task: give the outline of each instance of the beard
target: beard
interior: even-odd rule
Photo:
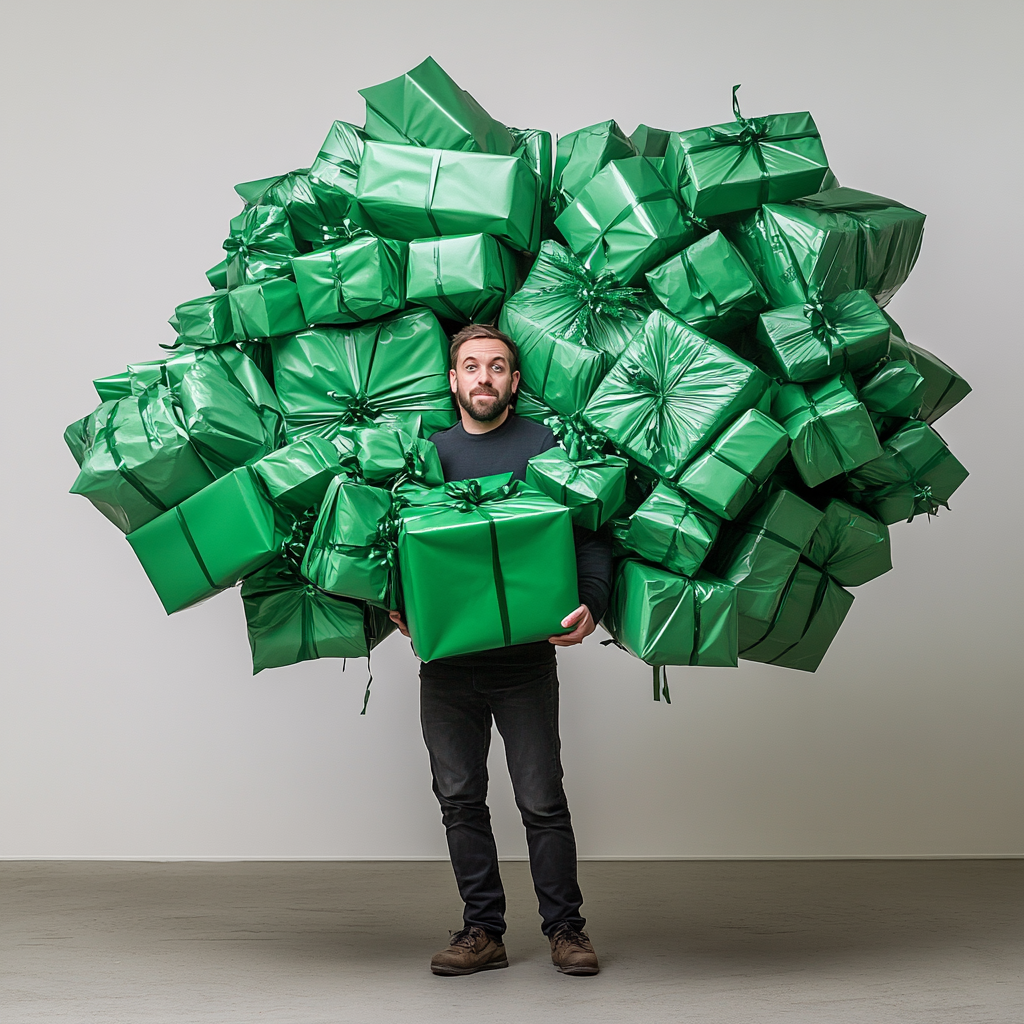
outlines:
[[[512,401],[512,390],[510,385],[507,390],[502,393],[494,389],[479,387],[474,389],[467,396],[460,388],[457,394],[459,404],[469,415],[473,419],[479,422],[491,422],[500,417]],[[492,401],[478,405],[474,400],[482,396],[492,399]]]

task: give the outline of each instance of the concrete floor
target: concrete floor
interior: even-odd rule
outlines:
[[[4,1024],[230,1022],[369,1024],[450,1022],[656,1022],[934,1024],[1020,1024],[1024,1019],[1024,861],[831,862],[587,862],[580,866],[590,930],[604,968],[595,978],[568,978],[554,972],[540,931],[526,864],[503,865],[509,898],[508,969],[464,978],[434,978],[426,966],[430,955],[461,922],[450,866],[440,863],[234,863],[0,862],[0,1020]]]

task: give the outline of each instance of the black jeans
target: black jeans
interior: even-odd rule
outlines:
[[[465,907],[464,924],[477,925],[496,937],[505,933],[505,899],[486,799],[488,781],[487,760],[493,719],[503,739],[515,797],[526,830],[531,869],[545,936],[563,921],[580,930],[586,924],[579,912],[583,900],[577,880],[576,846],[562,780],[558,726],[558,681],[554,662],[530,666],[464,667],[441,663],[421,664],[421,724],[430,759],[434,790],[441,807],[453,869]]]

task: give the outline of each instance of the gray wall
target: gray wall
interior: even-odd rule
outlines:
[[[76,470],[60,432],[96,404],[89,380],[158,353],[174,305],[205,290],[204,268],[217,261],[238,182],[309,164],[333,119],[363,120],[356,89],[397,75],[431,53],[500,120],[562,133],[607,118],[679,129],[728,120],[730,87],[740,80],[745,113],[812,109],[841,182],[896,198],[929,213],[924,249],[915,274],[889,307],[911,337],[959,368],[976,390],[939,428],[971,474],[947,514],[893,528],[895,571],[860,589],[848,621],[816,676],[759,666],[673,671],[673,705],[652,703],[647,668],[596,641],[562,655],[564,757],[581,854],[591,856],[1022,855],[1021,491],[1017,388],[1021,387],[1020,4],[570,3],[7,4],[3,37],[5,200],[0,221],[3,303],[3,680],[0,695],[0,856],[378,857],[443,855],[445,847],[417,725],[415,660],[396,636],[373,657],[374,697],[362,719],[363,664],[313,663],[251,676],[241,604],[236,592],[167,619],[124,538],[82,499],[65,494]],[[506,856],[525,852],[504,772],[496,772],[494,800],[499,847]]]

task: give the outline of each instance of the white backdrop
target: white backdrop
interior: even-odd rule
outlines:
[[[938,428],[973,474],[940,517],[893,528],[894,572],[864,587],[823,666],[815,676],[761,666],[673,671],[673,705],[652,703],[647,667],[596,642],[562,655],[564,764],[582,856],[879,856],[1024,854],[1021,652],[1020,322],[1020,4],[721,2],[376,3],[6,4],[3,29],[4,205],[0,226],[3,308],[3,678],[0,696],[0,857],[420,857],[446,853],[418,728],[416,666],[404,640],[394,636],[373,657],[374,691],[367,717],[359,717],[365,667],[327,661],[251,675],[241,603],[236,592],[167,619],[124,538],[81,498],[66,495],[76,470],[60,434],[95,405],[90,379],[157,354],[174,336],[164,322],[177,303],[200,293],[238,203],[233,184],[309,164],[334,118],[363,122],[357,88],[390,79],[431,54],[500,121],[562,133],[614,116],[628,133],[639,122],[675,129],[728,120],[730,87],[740,81],[745,114],[811,109],[841,183],[896,198],[930,215],[917,270],[890,307],[911,338],[955,365],[976,389]],[[502,854],[526,852],[508,785],[495,760],[494,815]]]

